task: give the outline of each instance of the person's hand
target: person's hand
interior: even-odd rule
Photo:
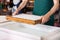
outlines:
[[[49,21],[50,17],[46,15],[44,15],[43,17],[42,15],[42,20],[41,24],[43,24]]]
[[[17,12],[15,12],[11,14],[13,15],[13,16],[17,14]]]

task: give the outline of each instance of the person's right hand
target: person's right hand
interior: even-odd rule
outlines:
[[[16,10],[14,13],[12,13],[13,16],[17,14]]]

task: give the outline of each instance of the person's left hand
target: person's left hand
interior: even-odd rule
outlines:
[[[40,24],[43,24],[49,21],[50,17],[46,15],[42,16],[42,23]]]

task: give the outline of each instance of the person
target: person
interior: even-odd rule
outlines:
[[[55,11],[59,8],[59,0],[35,0],[34,5],[33,14],[36,15],[42,16],[42,20],[41,24],[44,24],[52,26],[54,25],[54,15]]]
[[[27,4],[28,0],[13,0],[13,6],[12,13],[13,11],[12,15],[15,15],[19,13],[22,13],[24,8],[25,8],[26,4]]]

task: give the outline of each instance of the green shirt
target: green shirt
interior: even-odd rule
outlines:
[[[38,16],[44,15],[52,8],[53,4],[53,0],[35,0],[34,5],[33,14],[36,15],[40,15]],[[48,25],[53,25],[54,21],[54,16],[52,15],[49,21],[50,22],[45,23]],[[52,22],[52,23],[51,24],[51,22]]]

